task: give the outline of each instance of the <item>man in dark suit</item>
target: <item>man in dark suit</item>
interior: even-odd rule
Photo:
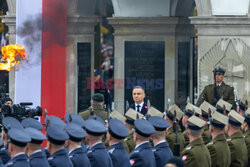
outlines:
[[[134,103],[129,106],[129,108],[131,108],[144,115],[146,115],[148,110],[148,108],[145,102],[144,103],[145,94],[144,89],[140,86],[135,86],[133,89],[132,94],[134,102]]]
[[[213,84],[207,85],[201,93],[196,105],[199,107],[202,103],[204,101],[206,101],[214,106],[216,105],[217,101],[221,98],[226,101],[232,104],[234,103],[234,88],[228,85],[223,82],[225,71],[219,67],[218,67],[213,70],[214,74],[215,83]]]

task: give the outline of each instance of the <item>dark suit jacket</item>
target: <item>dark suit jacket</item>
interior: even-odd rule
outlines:
[[[123,144],[123,143],[120,142],[120,143],[115,144],[109,147],[107,150],[110,156],[112,161],[113,167],[130,167],[130,164],[128,155]]]
[[[78,148],[77,148],[71,152],[70,151],[69,158],[70,158],[72,162],[74,167],[91,167],[89,160],[86,153],[82,147]]]
[[[68,152],[66,148],[62,148],[64,149],[60,149],[53,154],[48,158],[49,165],[52,167],[73,167],[73,165],[71,161],[68,156]]]
[[[164,143],[161,143],[155,146],[153,150],[155,156],[156,166],[159,167],[164,167],[168,160],[173,157],[173,154],[167,142],[162,142]]]
[[[147,104],[144,102],[143,106],[140,113],[144,115],[145,116],[147,114],[148,110]],[[137,109],[135,103],[132,104],[128,107],[131,108],[137,111]]]
[[[29,163],[31,167],[49,167],[49,164],[47,160],[46,155],[43,151],[38,151],[40,152],[37,152],[33,154],[29,157]]]

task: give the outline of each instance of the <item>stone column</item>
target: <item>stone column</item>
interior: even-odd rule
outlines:
[[[67,29],[68,33],[67,46],[67,71],[66,92],[66,111],[67,113],[74,112],[72,113],[77,113],[78,95],[78,80],[77,53],[77,44],[80,42],[86,42],[91,44],[91,76],[93,76],[94,64],[94,28],[95,26],[98,22],[98,17],[90,17],[92,16],[86,17],[78,15],[71,15],[69,16],[68,17],[68,25]],[[93,91],[92,89],[92,93],[93,95]]]
[[[241,98],[244,93],[250,93],[250,75],[249,71],[250,65],[250,18],[246,16],[244,17],[229,17],[231,16],[225,17],[222,16],[220,17],[213,16],[209,17],[201,17],[191,17],[191,23],[197,27],[198,31],[198,79],[199,77],[198,84],[198,93],[201,93],[205,85],[213,83],[213,76],[212,71],[214,67],[219,66],[226,70],[225,81],[228,85],[234,86],[237,98]]]
[[[9,10],[2,20],[5,25],[7,25],[9,29],[9,33],[8,31],[9,36],[9,40],[10,44],[15,44],[16,42],[16,0],[7,0],[8,8]],[[12,68],[9,72],[9,95],[14,101],[15,93],[15,68]]]
[[[165,81],[164,85],[165,91],[164,99],[165,103],[165,110],[167,107],[167,99],[170,98],[172,103],[175,99],[176,81],[176,45],[176,39],[175,35],[176,31],[176,26],[179,22],[179,18],[173,17],[150,17],[146,18],[140,17],[136,18],[126,17],[114,17],[109,19],[109,23],[114,27],[115,33],[114,32],[115,39],[114,43],[115,47],[115,61],[114,63],[115,67],[114,79],[125,79],[125,69],[124,65],[125,57],[124,53],[125,51],[125,41],[161,41],[165,42]],[[122,113],[124,110],[124,89],[114,89],[114,95],[115,109]],[[115,88],[117,85],[115,83]],[[125,87],[125,85],[122,86]]]

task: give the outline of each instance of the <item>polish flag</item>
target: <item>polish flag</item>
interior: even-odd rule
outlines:
[[[28,62],[22,62],[19,67],[17,67],[15,74],[15,103],[26,102],[33,102],[33,107],[37,106],[41,106],[48,111],[48,115],[55,115],[61,118],[65,116],[66,104],[66,45],[67,33],[66,29],[67,19],[67,4],[66,0],[17,0],[16,29],[17,34],[16,43],[25,47],[27,54]]]

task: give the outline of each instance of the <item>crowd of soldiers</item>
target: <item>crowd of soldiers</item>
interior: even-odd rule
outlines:
[[[214,69],[215,81],[221,81],[220,85],[207,86],[202,93],[196,106],[188,102],[184,110],[182,110],[175,104],[171,105],[165,112],[159,111],[148,102],[144,102],[145,93],[142,87],[138,86],[134,87],[132,94],[134,103],[127,106],[124,114],[115,110],[108,112],[103,108],[104,104],[104,96],[99,93],[93,95],[91,101],[91,105],[88,109],[77,114],[71,113],[67,113],[64,118],[59,118],[55,116],[46,116],[43,124],[33,118],[26,118],[20,121],[12,117],[4,117],[2,121],[2,131],[0,143],[0,166],[26,167],[45,167],[49,166],[56,167],[132,167],[185,167],[245,167],[250,166],[250,108],[248,108],[248,103],[250,99],[247,95],[242,97],[237,103],[237,110],[233,109],[231,93],[234,90],[223,82],[224,71],[220,69]],[[211,96],[209,89],[213,89],[216,93]],[[222,89],[220,86],[227,87]],[[42,145],[47,147],[43,149]],[[185,128],[184,131],[181,126]]]

